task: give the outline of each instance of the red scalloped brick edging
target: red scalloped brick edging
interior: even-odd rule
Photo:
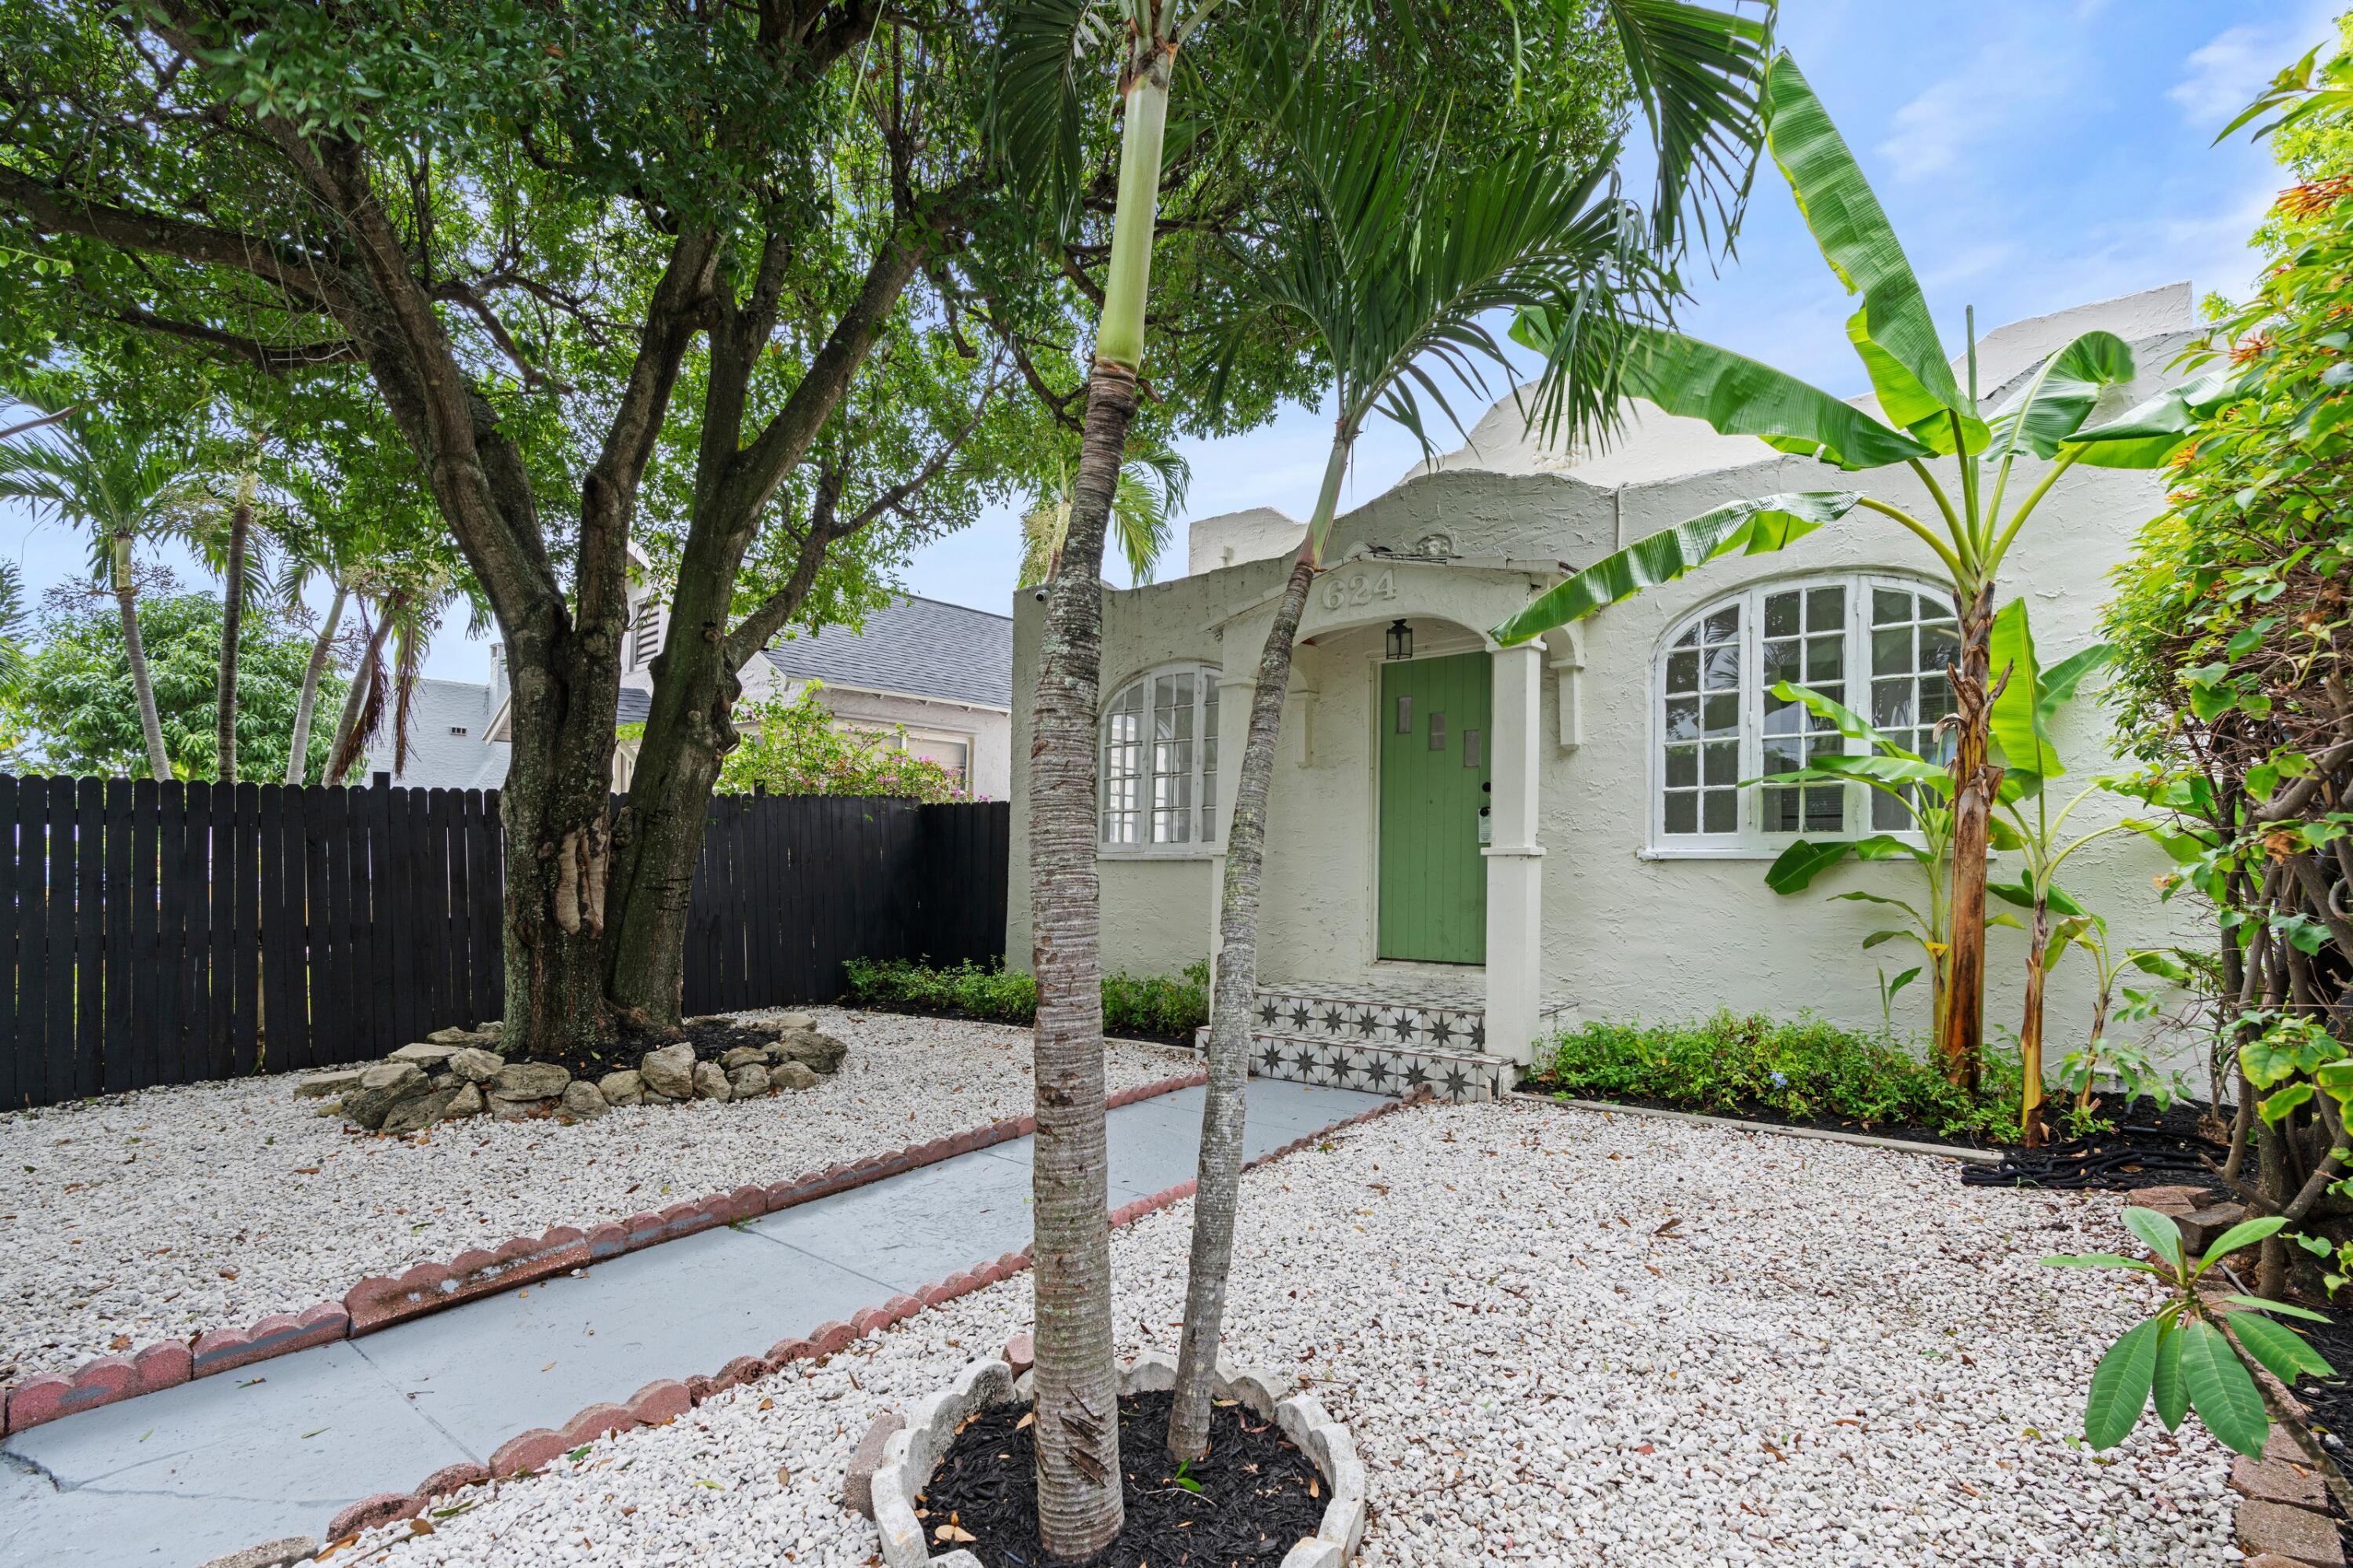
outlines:
[[[485,1467],[454,1466],[437,1472],[411,1495],[383,1494],[349,1506],[333,1519],[325,1539],[335,1540],[365,1528],[415,1516],[438,1497],[470,1485],[526,1475],[600,1437],[645,1425],[665,1425],[721,1393],[770,1375],[794,1361],[822,1361],[862,1337],[881,1332],[919,1313],[1009,1278],[1032,1266],[1029,1248],[947,1276],[944,1280],[855,1312],[849,1323],[828,1320],[807,1336],[779,1341],[760,1357],[735,1356],[714,1375],[649,1383],[624,1404],[599,1403],[586,1406],[559,1430],[540,1426],[519,1434],[497,1448]],[[1435,1098],[1426,1086],[1403,1097],[1335,1123],[1245,1163],[1250,1170],[1322,1142],[1339,1131]],[[1112,1228],[1126,1226],[1194,1195],[1198,1181],[1189,1179],[1111,1212]],[[1146,1086],[1161,1093],[1199,1083],[1204,1074]]]
[[[322,1301],[295,1314],[274,1314],[245,1329],[216,1329],[86,1362],[69,1374],[47,1374],[0,1391],[0,1436],[90,1409],[340,1339],[364,1335],[400,1321],[721,1225],[743,1222],[1034,1133],[1034,1117],[1026,1115],[764,1187],[752,1184],[619,1222],[601,1222],[586,1231],[560,1225],[537,1237],[516,1237],[491,1250],[470,1250],[447,1262],[417,1264],[396,1277],[368,1277],[354,1284],[339,1301]],[[1206,1083],[1206,1071],[1142,1084],[1106,1097],[1113,1108]]]

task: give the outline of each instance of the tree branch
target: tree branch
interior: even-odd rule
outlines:
[[[206,325],[169,319],[132,304],[111,312],[111,318],[123,324],[219,348],[269,374],[283,376],[326,366],[363,361],[365,355],[357,339],[343,338],[294,345],[280,345]]]
[[[39,231],[96,239],[121,249],[168,256],[248,273],[341,316],[351,302],[340,278],[300,252],[289,257],[258,236],[126,207],[95,202],[58,191],[18,171],[0,165],[0,201],[18,210]]]

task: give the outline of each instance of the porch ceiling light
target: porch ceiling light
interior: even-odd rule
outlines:
[[[1393,621],[1386,634],[1386,658],[1390,661],[1407,660],[1412,656],[1413,645],[1413,632],[1407,620],[1399,619]]]

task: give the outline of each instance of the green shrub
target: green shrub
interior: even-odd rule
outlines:
[[[851,1001],[856,1005],[934,1012],[985,1021],[1027,1024],[1035,1021],[1036,984],[1032,976],[967,963],[938,969],[906,960],[851,959],[845,963]],[[1111,975],[1103,983],[1105,1032],[1169,1036],[1187,1033],[1208,1020],[1207,964],[1196,963],[1176,976]]]
[[[1837,1118],[1869,1126],[1919,1126],[1943,1137],[2006,1139],[2016,1133],[2018,1073],[1989,1042],[1984,1078],[2000,1097],[1972,1097],[1892,1037],[1847,1031],[1806,1013],[1788,1022],[1722,1012],[1704,1021],[1676,1024],[1597,1022],[1556,1036],[1545,1087],[1580,1097],[1654,1100],[1702,1112],[1735,1113],[1767,1110],[1794,1119]]]

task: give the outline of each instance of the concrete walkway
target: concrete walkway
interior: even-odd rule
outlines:
[[[505,1440],[533,1426],[558,1427],[590,1403],[624,1400],[650,1381],[715,1372],[723,1363],[1028,1245],[1030,1140],[1025,1138],[733,1226],[715,1229],[385,1330],[65,1418],[10,1437],[0,1448],[0,1566],[72,1563],[82,1568],[184,1568],[275,1537],[319,1533],[343,1506],[375,1493],[408,1490],[442,1465],[484,1461]],[[1151,1195],[1194,1175],[1203,1090],[1192,1087],[1111,1112],[1111,1205]],[[1383,1104],[1381,1096],[1276,1081],[1250,1083],[1247,1158]]]

